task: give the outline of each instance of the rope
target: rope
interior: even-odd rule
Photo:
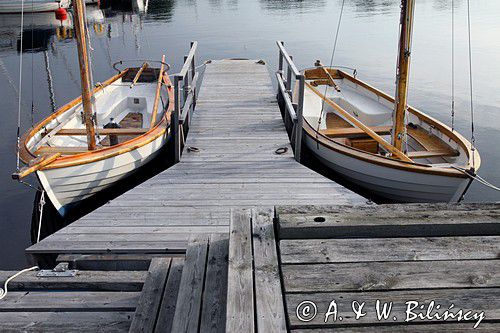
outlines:
[[[449,166],[452,168],[462,172],[469,177],[474,180],[485,186],[497,191],[500,191],[500,187],[494,185],[483,178],[477,174],[472,174],[465,169],[455,166],[451,165],[453,166]]]
[[[469,73],[470,95],[470,103],[471,125],[471,141],[472,159],[472,163],[473,169],[475,166],[475,144],[474,121],[474,113],[473,90],[473,85],[472,62],[472,57],[471,34],[471,28],[470,5],[470,0],[467,0],[467,11],[468,33],[468,42],[469,64]]]
[[[53,85],[53,81],[51,73],[50,66],[48,51],[44,51],[44,59],[46,67],[47,81],[49,89],[49,96],[52,114],[56,111],[56,104],[54,90]]]
[[[33,128],[34,124],[34,114],[35,110],[34,101],[34,53],[34,4],[33,0],[31,2],[32,7],[31,16],[31,125]]]
[[[7,279],[4,285],[4,289],[0,288],[0,300],[6,297],[6,296],[8,292],[8,283],[15,278],[24,273],[35,270],[39,269],[39,267],[38,266],[34,266],[26,269],[24,269],[13,275]]]
[[[39,213],[40,217],[39,218],[39,222],[37,236],[37,243],[40,241],[42,225],[43,210],[45,203],[45,197],[44,199],[45,191],[43,190],[41,190],[41,195],[39,203]]]
[[[341,25],[344,8],[345,0],[342,0],[341,8],[339,16],[339,18],[335,35],[329,67],[330,69],[333,65],[334,57],[335,56],[338,39],[340,29]],[[324,111],[325,103],[325,99],[322,99],[322,105],[320,115],[318,120],[318,124],[316,132],[316,139],[317,149],[319,149],[319,145],[318,134],[321,124]],[[325,88],[324,97],[327,98],[327,95],[328,85],[325,85]],[[327,69],[326,73],[327,72],[330,77],[333,83],[333,78],[332,78]]]
[[[451,90],[452,94],[451,109],[451,126],[452,132],[454,131],[455,115],[455,39],[455,17],[454,0],[452,0],[451,6],[452,14],[452,40],[451,44],[452,52],[451,66],[452,68],[451,72],[452,84]]]
[[[19,172],[20,168],[20,138],[21,116],[21,109],[22,101],[21,103],[22,93],[22,83],[23,61],[23,41],[24,19],[24,0],[21,0],[21,13],[20,36],[20,54],[19,77],[19,87],[18,106],[17,129],[17,139],[16,162],[16,171]]]

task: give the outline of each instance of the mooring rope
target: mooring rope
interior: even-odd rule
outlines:
[[[477,174],[472,174],[465,169],[457,166],[451,165],[450,168],[452,168],[462,172],[466,175],[472,179],[477,181],[481,184],[494,190],[499,191],[500,191],[500,187],[493,184],[489,182],[485,179]]]
[[[38,266],[34,266],[29,268],[21,270],[7,279],[4,285],[4,289],[0,288],[0,300],[1,300],[6,297],[6,296],[8,292],[8,285],[10,281],[11,281],[20,275],[27,272],[37,270],[40,268]]]

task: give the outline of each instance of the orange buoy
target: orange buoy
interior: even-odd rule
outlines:
[[[67,13],[66,9],[59,7],[55,12],[55,16],[57,20],[63,21],[67,19]]]

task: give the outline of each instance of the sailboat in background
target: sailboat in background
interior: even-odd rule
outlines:
[[[92,90],[87,49],[87,39],[85,20],[85,11],[83,0],[73,0],[75,30],[77,41],[82,91],[82,95],[64,106],[25,133],[19,141],[19,158],[28,165],[13,174],[13,179],[21,179],[33,173],[37,175],[39,182],[59,213],[63,216],[68,206],[87,198],[119,181],[129,175],[156,156],[169,139],[170,135],[169,126],[171,113],[174,106],[172,85],[167,73],[168,67],[163,56],[160,68],[151,68],[147,62],[139,68],[128,68],[101,84]]]
[[[407,104],[408,79],[410,64],[412,30],[415,0],[402,0],[401,13],[396,99],[373,87],[340,69],[328,68],[318,63],[316,68],[304,70],[305,84],[303,113],[304,121],[303,127],[305,144],[321,162],[350,181],[382,198],[395,202],[455,202],[460,201],[470,185],[480,166],[480,156],[471,143],[461,135],[444,124]]]

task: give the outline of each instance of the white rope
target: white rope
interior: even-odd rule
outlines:
[[[15,278],[24,273],[35,270],[39,269],[39,267],[38,266],[34,266],[26,269],[24,269],[13,275],[7,279],[4,285],[4,289],[0,288],[0,300],[1,300],[6,297],[6,296],[8,292],[8,283]]]
[[[43,210],[45,203],[45,199],[44,197],[45,193],[45,192],[42,188],[41,193],[41,195],[39,203],[39,221],[37,237],[37,243],[40,242],[41,233],[42,225]]]

